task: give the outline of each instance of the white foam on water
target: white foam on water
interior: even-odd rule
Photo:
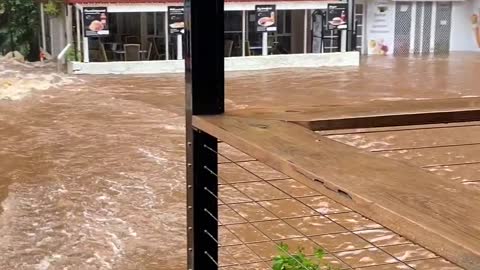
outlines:
[[[174,125],[164,124],[166,125],[162,125],[161,127],[167,130],[172,131],[182,131],[186,128],[184,126],[180,125]]]
[[[40,263],[35,266],[35,269],[38,270],[46,270],[50,267],[50,263],[48,257],[45,257]]]
[[[12,60],[0,60],[0,100],[14,100],[12,101],[20,100],[28,96],[34,91],[44,91],[49,89],[56,88],[79,81],[80,80],[70,76],[57,74],[50,67],[44,67],[30,63],[22,63]]]
[[[153,160],[158,164],[162,164],[163,163],[168,162],[168,159],[155,155],[149,151],[145,149],[141,148],[138,148],[139,152],[143,154],[147,157]]]

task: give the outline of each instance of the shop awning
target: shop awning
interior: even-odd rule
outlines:
[[[117,13],[128,12],[165,12],[168,6],[177,5],[183,5],[183,0],[67,0],[69,4],[73,4],[79,7],[104,6],[108,7],[109,12]],[[228,11],[254,10],[256,4],[263,4],[267,2],[274,3],[279,10],[293,10],[316,9],[326,8],[328,3],[338,3],[338,1],[334,0],[307,1],[303,0],[291,0],[287,1],[269,0],[225,0],[225,10]]]
[[[72,4],[138,4],[167,3],[184,3],[180,0],[66,0],[67,3]],[[258,1],[252,0],[225,0],[225,2],[237,2],[242,3],[246,2],[253,3],[276,2],[274,3],[293,2],[333,2],[337,3],[339,2],[334,0],[328,1],[315,1],[293,0],[286,1],[270,0],[256,0]]]
[[[393,2],[465,2],[465,0],[393,0]]]

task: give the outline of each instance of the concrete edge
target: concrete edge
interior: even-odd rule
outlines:
[[[330,67],[359,66],[360,62],[360,57],[359,52],[313,54],[299,54],[258,56],[238,57],[225,58],[225,71],[231,71],[268,70],[268,69],[289,68],[307,68]],[[162,61],[143,61],[121,62],[93,62],[89,63],[73,62],[68,62],[68,73],[73,74],[94,74],[98,75],[119,74],[151,74],[174,73],[184,73],[184,60],[164,60]]]

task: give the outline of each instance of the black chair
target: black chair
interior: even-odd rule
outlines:
[[[140,44],[126,44],[124,45],[125,57],[124,61],[139,61],[141,60],[140,53]]]
[[[231,57],[232,53],[233,45],[234,41],[232,40],[225,40],[224,43],[224,56],[227,57]]]

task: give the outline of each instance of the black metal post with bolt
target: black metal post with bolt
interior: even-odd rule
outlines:
[[[224,109],[224,0],[203,1],[199,0],[185,0],[185,52],[186,100],[187,169],[187,203],[188,269],[193,270],[213,270],[218,269],[218,171],[217,138],[193,127],[192,120],[195,115],[209,115],[222,114]]]

